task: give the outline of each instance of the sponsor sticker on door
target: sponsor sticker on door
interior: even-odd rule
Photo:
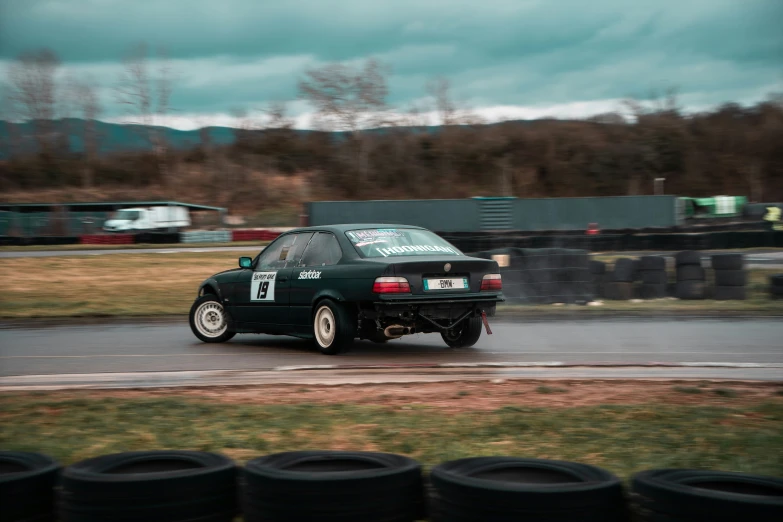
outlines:
[[[321,271],[310,270],[308,271],[303,271],[299,273],[298,279],[302,280],[303,279],[320,279],[321,275]]]
[[[254,272],[251,280],[250,301],[274,301],[276,274],[276,272]]]
[[[424,279],[424,289],[427,291],[452,290],[464,290],[469,288],[467,278],[462,277],[460,278],[428,278]]]

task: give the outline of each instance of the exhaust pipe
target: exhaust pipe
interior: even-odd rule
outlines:
[[[384,328],[384,335],[389,338],[398,338],[406,334],[406,330],[410,330],[409,329],[400,325],[392,325]]]

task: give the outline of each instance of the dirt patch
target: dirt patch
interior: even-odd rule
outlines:
[[[403,384],[318,386],[314,385],[285,385],[239,386],[163,389],[44,392],[61,400],[89,397],[144,398],[174,397],[200,399],[224,403],[238,403],[262,405],[307,404],[340,404],[375,405],[403,409],[427,407],[452,411],[491,411],[505,406],[562,408],[583,406],[641,404],[744,406],[766,401],[783,401],[783,383],[751,382],[701,381],[569,380],[505,380]]]

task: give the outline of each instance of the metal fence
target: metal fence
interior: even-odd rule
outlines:
[[[683,215],[677,196],[629,196],[623,197],[565,198],[520,199],[516,198],[476,198],[457,200],[389,200],[367,201],[332,201],[310,202],[308,206],[309,223],[313,225],[325,225],[343,223],[393,223],[419,226],[441,232],[472,232],[509,230],[532,231],[584,230],[593,222],[603,229],[632,229],[676,226],[682,223]]]

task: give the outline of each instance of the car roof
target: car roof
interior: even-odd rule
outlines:
[[[397,224],[381,223],[356,223],[354,224],[337,224],[318,226],[301,227],[289,230],[289,233],[312,231],[327,231],[335,233],[343,233],[350,230],[369,229],[380,229],[403,228],[425,230],[423,227],[412,225]]]

